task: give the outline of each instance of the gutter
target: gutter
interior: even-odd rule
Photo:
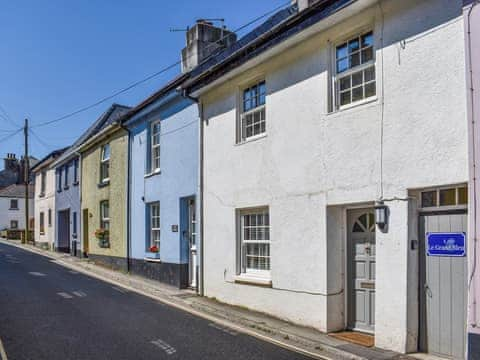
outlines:
[[[126,131],[127,131],[127,142],[128,140],[127,149],[127,157],[126,176],[127,176],[126,180],[127,190],[126,227],[126,243],[127,251],[126,255],[127,265],[127,272],[130,273],[131,245],[131,237],[132,239],[131,232],[131,181],[132,177],[131,172],[131,146],[132,136],[130,130],[122,125],[120,127]]]

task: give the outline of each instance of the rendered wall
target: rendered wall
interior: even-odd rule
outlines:
[[[45,193],[41,195],[41,171],[35,174],[34,210],[35,222],[34,231],[35,241],[41,243],[46,243],[52,248],[55,241],[55,195],[56,191],[55,186],[55,169],[45,169],[46,173],[46,182]],[[44,212],[44,234],[40,234],[40,213]],[[51,211],[51,226],[48,222],[48,218],[49,208]]]
[[[329,296],[342,289],[344,267],[340,232],[329,228],[339,216],[326,207],[371,204],[382,195],[380,181],[383,177],[383,197],[406,199],[409,189],[466,182],[468,178],[463,26],[461,1],[433,0],[419,1],[382,1],[382,8],[375,6],[296,46],[215,88],[202,97],[205,113],[205,294],[220,300],[266,312],[321,330],[336,330],[345,322],[338,305],[344,295]],[[377,233],[376,345],[401,352],[414,351],[416,325],[410,318],[418,305],[412,290],[417,284],[407,281],[416,268],[409,266],[413,258],[409,250],[409,204],[404,200],[389,202],[391,221],[388,234]],[[375,32],[376,56],[377,98],[369,103],[329,114],[329,95],[332,56],[336,42],[369,27]],[[272,289],[236,284],[235,208],[269,205],[271,220],[271,265]],[[267,94],[266,109],[267,137],[240,145],[235,145],[236,107],[240,89],[258,76],[266,78]],[[383,157],[383,174],[379,173]]]
[[[126,206],[127,188],[126,184],[127,180],[127,151],[128,136],[126,130],[119,130],[88,150],[82,153],[82,181],[81,185],[82,197],[82,209],[88,209],[89,215],[88,220],[89,254],[102,256],[125,258],[127,250],[126,241]],[[100,228],[100,202],[104,200],[109,200],[110,220],[110,248],[99,248],[98,241],[94,236],[95,230]],[[110,184],[104,187],[99,186],[100,180],[100,168],[101,146],[107,143],[110,144],[111,155],[110,160]]]

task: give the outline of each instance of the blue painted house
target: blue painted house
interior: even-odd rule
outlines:
[[[211,23],[200,20],[186,34],[187,43],[182,52],[182,73],[136,107],[126,114],[123,124],[129,131],[129,268],[130,272],[141,275],[182,288],[202,288],[201,248],[199,212],[200,208],[199,190],[200,168],[200,134],[198,105],[194,99],[187,97],[179,90],[181,86],[189,77],[189,73],[212,53],[224,46],[228,46],[236,40],[235,35],[224,28],[215,27]]]
[[[181,75],[134,109],[124,123],[130,133],[129,203],[129,232],[130,272],[161,281],[181,288],[197,286],[197,246],[199,241],[197,227],[198,153],[199,121],[197,104],[191,100],[182,96],[176,89],[185,77]]]
[[[81,213],[81,158],[77,150],[84,142],[97,133],[104,127],[125,113],[130,108],[117,104],[113,104],[51,165],[55,170],[56,175],[55,180],[56,193],[55,200],[55,248],[60,251],[69,252],[75,256],[85,256],[88,252],[88,238],[86,233],[82,238],[81,227],[82,218]]]

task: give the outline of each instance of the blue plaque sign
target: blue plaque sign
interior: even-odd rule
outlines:
[[[427,255],[430,256],[453,257],[465,257],[465,252],[466,234],[462,232],[456,233],[427,233]]]

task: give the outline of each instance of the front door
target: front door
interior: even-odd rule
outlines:
[[[58,227],[59,225],[58,232],[59,236],[58,241],[58,246],[57,250],[63,252],[70,253],[70,211],[68,210],[58,211]]]
[[[450,245],[449,241],[462,236],[467,230],[467,214],[463,212],[449,213],[424,214],[420,216],[419,226],[420,244],[420,325],[419,350],[443,357],[455,359],[463,359],[465,355],[465,344],[467,297],[467,260],[466,256],[458,254],[456,244]],[[440,248],[441,252],[431,252],[436,248]]]
[[[195,201],[193,198],[188,201],[188,228],[189,250],[189,277],[190,287],[195,288],[197,287],[197,233],[196,210]]]
[[[375,248],[376,244],[375,239],[375,221],[373,209],[357,209],[348,211],[348,234],[347,245],[348,249],[347,253],[348,267],[348,326],[350,329],[370,332],[374,332],[375,316]]]

